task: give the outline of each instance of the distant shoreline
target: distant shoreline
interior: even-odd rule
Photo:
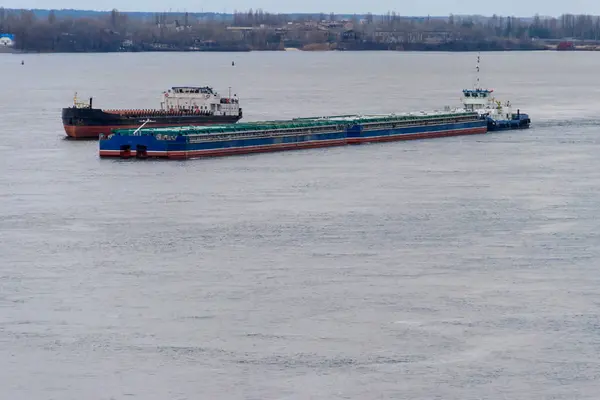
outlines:
[[[35,54],[42,53],[127,53],[158,52],[213,52],[228,53],[278,51],[285,52],[315,52],[348,51],[354,52],[369,51],[408,52],[499,52],[516,51],[557,51],[557,47],[552,45],[529,42],[511,41],[461,41],[430,43],[399,43],[391,44],[365,41],[361,42],[332,42],[308,43],[300,45],[286,46],[282,43],[265,47],[258,47],[245,44],[237,44],[202,46],[183,46],[175,44],[158,46],[144,43],[127,47],[113,48],[80,48],[75,50],[65,49],[45,49],[35,50],[31,48],[16,51],[14,52]],[[573,51],[579,50],[586,51],[600,50],[600,47],[587,48],[575,46],[564,50]],[[33,48],[38,47],[33,43]]]
[[[96,14],[80,10],[15,10],[0,8],[0,32],[6,32],[0,43],[10,42],[22,53],[103,53],[126,52],[238,52],[261,51],[374,51],[441,52],[542,51],[548,50],[573,51],[600,51],[600,18],[589,15],[576,16],[567,14],[557,18],[534,17],[528,18],[451,15],[444,17],[409,17],[390,12],[384,15],[289,14],[275,14],[257,10],[237,11],[232,14],[198,13],[129,13],[116,10]]]
[[[341,49],[319,50],[308,50],[292,48],[281,50],[192,50],[171,50],[167,51],[163,50],[153,50],[121,52],[117,51],[76,51],[72,52],[58,51],[26,51],[0,52],[0,55],[5,54],[17,55],[38,54],[123,54],[156,53],[251,53],[266,53],[270,52],[279,53],[291,52],[314,53],[346,52],[353,53],[376,52],[416,53],[462,53],[485,52],[489,53],[498,52],[555,52],[558,50],[552,49],[505,49],[483,50],[383,50],[363,49],[359,50],[353,49],[349,50]],[[600,49],[596,50],[586,49],[575,49],[570,52],[583,52],[600,51]]]
[[[532,41],[504,40],[484,40],[482,41],[455,41],[431,43],[416,42],[400,43],[386,43],[362,41],[344,42],[327,42],[299,44],[288,46],[281,43],[264,47],[257,47],[242,43],[232,44],[215,44],[207,46],[184,46],[177,44],[155,44],[141,43],[125,47],[99,48],[80,48],[76,49],[64,48],[44,48],[44,46],[37,46],[37,42],[30,43],[31,47],[23,49],[15,47],[7,48],[0,48],[0,54],[66,54],[89,53],[125,53],[192,52],[205,53],[209,52],[228,53],[253,52],[330,52],[334,51],[355,52],[373,51],[390,52],[432,52],[453,53],[476,52],[506,52],[539,51],[600,51],[600,44],[586,45],[576,45],[572,43],[567,46],[557,45]]]

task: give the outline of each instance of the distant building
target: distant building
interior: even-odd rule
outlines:
[[[4,33],[0,33],[0,46],[3,47],[13,47],[15,42],[15,39],[13,34]]]
[[[568,50],[574,50],[575,48],[575,46],[573,42],[571,41],[561,41],[557,46],[557,50],[561,51]]]

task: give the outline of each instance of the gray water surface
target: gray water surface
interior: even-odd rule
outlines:
[[[487,53],[482,56],[482,82],[532,116],[533,129],[519,132],[176,162],[99,160],[96,142],[64,141],[59,108],[69,104],[76,89],[81,97],[94,96],[97,107],[156,108],[162,91],[173,85],[210,85],[225,94],[229,86],[240,97],[246,121],[342,113],[410,111],[458,105],[461,90],[472,85],[476,54],[396,53],[263,53],[235,54],[117,54],[0,56],[5,96],[1,96],[0,167],[0,397],[8,399],[462,399],[597,399],[600,392],[599,238],[600,184],[599,53]]]

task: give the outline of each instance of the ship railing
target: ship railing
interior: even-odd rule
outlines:
[[[375,130],[379,129],[426,125],[437,125],[451,123],[472,121],[478,118],[478,116],[474,114],[473,116],[459,116],[443,118],[430,118],[428,119],[418,118],[407,120],[403,120],[379,122],[368,122],[359,124],[363,127],[363,130]]]
[[[182,110],[146,109],[142,109],[138,110],[105,110],[105,112],[114,113],[135,117],[140,116],[154,115],[175,116],[202,115],[213,115],[212,111],[206,110]]]
[[[400,122],[409,121],[409,122],[426,120],[429,121],[437,119],[441,119],[450,118],[454,119],[459,118],[473,118],[474,113],[469,112],[465,113],[445,113],[425,115],[410,115],[388,116],[380,118],[358,118],[354,120],[355,123],[360,124],[378,123],[395,122]]]
[[[195,127],[195,126],[176,128],[152,128],[144,129],[144,132],[151,135],[156,133],[160,134],[165,133],[169,134],[175,132],[180,135],[189,136],[199,136],[203,137],[221,134],[244,133],[252,133],[268,131],[270,133],[275,131],[288,132],[295,130],[305,130],[310,128],[314,131],[321,129],[328,129],[328,127],[337,127],[344,130],[343,124],[327,123],[299,123],[284,121],[277,123],[270,122],[270,123],[255,122]],[[127,128],[120,131],[122,135],[127,135],[131,132]]]
[[[90,108],[90,105],[91,104],[82,102],[76,101],[74,103],[74,108]]]
[[[217,141],[233,139],[261,138],[266,137],[278,137],[295,136],[303,134],[317,134],[341,132],[345,130],[347,126],[341,125],[328,125],[326,126],[306,127],[298,128],[276,129],[267,129],[242,132],[227,132],[211,134],[187,135],[191,142],[200,142]]]
[[[330,123],[326,124],[305,123],[301,124],[292,122],[282,121],[278,124],[270,123],[253,122],[233,124],[218,125],[214,125],[194,127],[194,126],[179,128],[149,128],[144,130],[147,134],[162,133],[169,133],[176,132],[181,135],[190,136],[213,136],[219,134],[242,133],[248,133],[269,131],[270,132],[276,131],[287,132],[297,129],[306,129],[310,128],[314,130],[325,129],[331,126],[344,128],[339,124]],[[122,134],[127,135],[130,131],[125,129]]]
[[[208,126],[186,129],[186,132],[181,132],[190,135],[203,135],[223,133],[249,132],[262,131],[287,131],[295,129],[304,129],[309,128],[316,129],[320,127],[333,126],[343,125],[342,124],[329,121],[325,122],[304,122],[300,123],[293,121],[270,121],[268,122],[253,122],[232,124],[213,126]]]
[[[302,117],[294,118],[293,121],[334,121],[337,119],[356,119],[358,115],[354,114],[349,114],[345,115],[341,115],[325,116],[305,117]]]
[[[251,139],[273,138],[296,137],[301,135],[320,134],[337,133],[341,133],[345,132],[345,129],[331,129],[329,130],[316,132],[310,131],[305,131],[294,133],[289,132],[284,134],[273,134],[265,132],[258,132],[254,134],[221,134],[209,137],[193,137],[189,138],[189,143],[210,142],[228,140]]]
[[[201,137],[213,137],[225,135],[243,137],[261,135],[292,135],[304,133],[317,133],[329,131],[344,130],[346,126],[336,125],[329,125],[327,126],[321,126],[299,127],[294,128],[272,129],[264,129],[258,130],[237,132],[235,131],[215,133],[215,134],[208,134],[195,135]]]

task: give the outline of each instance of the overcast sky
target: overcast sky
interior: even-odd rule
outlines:
[[[223,1],[185,0],[64,0],[4,0],[1,5],[8,8],[53,8],[57,9],[64,8],[107,10],[114,8],[125,11],[170,11],[187,11],[194,12],[207,11],[226,12],[259,8],[271,12],[291,12],[384,13],[389,10],[405,16],[426,15],[473,14],[490,15],[494,14],[516,16],[532,16],[536,14],[551,16],[557,16],[564,13],[580,13],[600,15],[600,0],[505,0],[501,1],[459,0],[304,0],[227,0]]]

